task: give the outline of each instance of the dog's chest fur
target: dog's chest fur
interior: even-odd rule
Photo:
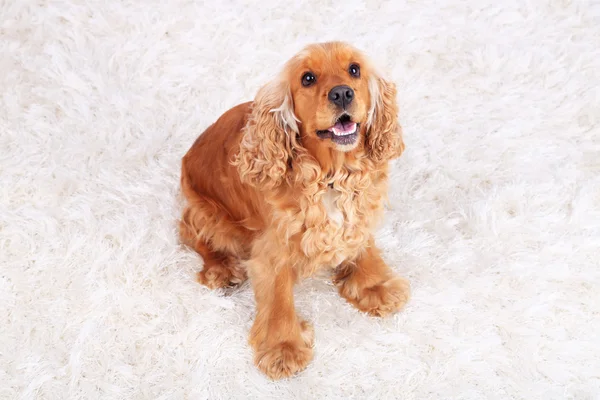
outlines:
[[[328,187],[326,192],[322,197],[322,204],[324,208],[328,218],[334,223],[340,226],[343,225],[344,219],[344,215],[338,206],[337,202],[340,196],[340,193],[331,187]]]
[[[338,189],[327,185],[314,202],[306,204],[301,213],[304,217],[299,249],[305,257],[307,263],[304,275],[311,275],[318,270],[329,267],[335,267],[345,260],[352,259],[357,256],[359,251],[363,249],[370,237],[374,224],[379,218],[382,207],[382,189],[379,184],[355,185],[344,181],[345,186]]]

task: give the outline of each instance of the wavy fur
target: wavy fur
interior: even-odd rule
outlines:
[[[405,146],[402,139],[402,132],[397,120],[398,108],[396,98],[397,94],[396,85],[378,76],[373,76],[369,82],[369,87],[373,101],[368,123],[369,127],[367,138],[367,148],[372,159],[376,162],[385,162],[400,156],[404,150]]]
[[[254,102],[250,119],[244,130],[239,152],[233,164],[237,166],[242,181],[257,188],[272,189],[281,184],[289,168],[294,148],[297,148],[296,137],[298,130],[297,121],[293,113],[293,106],[290,93],[284,82],[277,80],[269,83],[259,90]]]

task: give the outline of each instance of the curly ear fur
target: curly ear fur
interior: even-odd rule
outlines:
[[[298,122],[293,111],[293,101],[288,87],[279,79],[266,85],[259,90],[253,103],[251,116],[245,127],[238,154],[234,162],[238,169],[242,182],[265,189],[272,189],[280,185],[284,180],[289,169],[293,151],[297,147],[296,136],[298,132]]]
[[[369,115],[366,145],[367,150],[372,160],[378,163],[385,162],[400,156],[404,150],[405,146],[402,137],[402,131],[397,119],[398,109],[396,98],[397,93],[395,84],[376,75],[369,80],[369,87],[371,99],[371,107]]]

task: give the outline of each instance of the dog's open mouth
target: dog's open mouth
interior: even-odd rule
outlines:
[[[346,114],[341,115],[333,126],[325,130],[321,130],[317,131],[317,135],[322,139],[330,138],[335,143],[341,145],[349,145],[354,144],[358,137],[359,124],[352,121],[350,116]]]

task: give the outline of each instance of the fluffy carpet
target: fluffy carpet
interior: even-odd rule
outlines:
[[[600,3],[592,1],[328,1],[277,2],[261,0],[194,2],[183,0],[108,1],[2,0],[0,12],[0,399],[440,399],[591,399],[600,397]],[[363,315],[342,300],[328,282],[314,279],[297,286],[298,313],[314,323],[316,336],[315,357],[309,368],[293,379],[272,383],[254,368],[247,337],[255,309],[249,285],[227,292],[212,292],[193,281],[202,259],[177,243],[176,226],[182,203],[178,185],[180,159],[196,137],[226,109],[251,98],[287,59],[308,42],[343,39],[367,51],[398,85],[407,152],[393,166],[390,209],[376,237],[388,262],[412,283],[413,297],[404,312],[383,321]]]

